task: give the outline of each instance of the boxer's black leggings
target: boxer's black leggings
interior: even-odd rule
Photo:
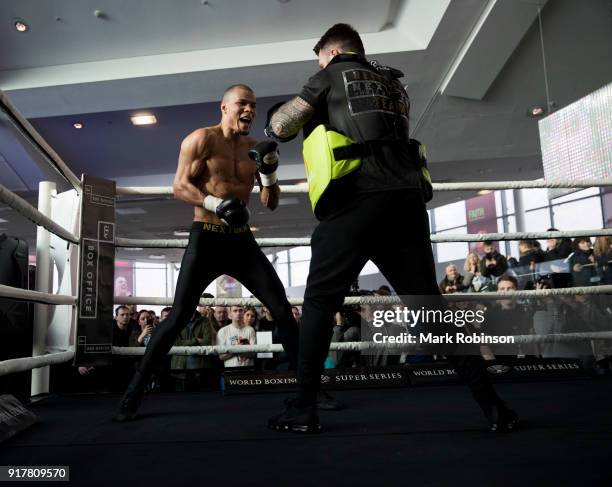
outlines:
[[[311,247],[312,253],[300,326],[298,379],[300,388],[298,398],[303,405],[314,403],[320,384],[320,378],[331,340],[333,325],[333,313],[339,310],[352,282],[356,279],[364,265],[370,260],[374,262],[398,295],[418,295],[439,296],[431,245],[428,216],[421,194],[416,190],[396,190],[357,195],[354,200],[332,216],[321,222],[312,235]],[[500,402],[492,386],[480,356],[448,355],[449,359],[459,375],[469,386],[479,404],[487,413],[491,406]]]
[[[138,368],[147,378],[153,369],[168,352],[180,331],[186,326],[193,315],[202,293],[213,280],[223,274],[230,275],[239,281],[270,310],[271,314],[278,323],[282,342],[290,357],[290,363],[295,367],[297,355],[297,326],[283,286],[272,265],[260,249],[248,227],[234,228],[194,221],[190,232],[189,241],[182,260],[171,313],[166,320],[156,327]]]

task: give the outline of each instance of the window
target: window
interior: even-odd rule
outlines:
[[[465,201],[459,201],[459,202],[446,205],[435,209],[435,230],[437,234],[441,230],[466,225],[466,214]]]
[[[282,283],[285,288],[290,287],[289,278],[289,265],[286,263],[281,264],[277,263],[275,267],[275,269]]]
[[[576,201],[553,206],[553,215],[555,227],[561,230],[572,230],[595,229],[602,228],[603,224],[603,220],[601,206],[601,201],[599,197],[592,197],[584,200]]]
[[[525,226],[525,231],[534,231],[532,232],[541,231],[546,231],[550,226],[550,215],[548,207],[543,209],[528,211],[526,212],[524,220]]]
[[[167,297],[167,272],[166,263],[140,262],[136,262],[134,268],[134,295],[142,297]],[[142,305],[138,309],[154,309],[158,315],[165,306],[155,305]]]
[[[280,264],[283,263],[287,263],[288,261],[289,254],[288,251],[281,251],[276,254],[277,258],[276,262]]]
[[[536,188],[532,189],[526,189],[522,190],[522,194],[524,211],[528,211],[537,208],[545,207],[549,205],[548,193],[548,189],[542,188]]]
[[[377,267],[372,261],[368,261],[360,273],[360,275],[368,275],[373,274],[380,273],[380,271]]]
[[[594,188],[589,188],[574,192],[570,194],[562,196],[553,200],[553,204],[559,204],[590,196],[599,195],[600,191],[598,187],[592,187]]]
[[[301,286],[305,286],[309,270],[310,261],[308,259],[307,261],[291,262],[291,287]]]
[[[296,262],[308,260],[309,261],[311,257],[311,248],[308,246],[303,246],[301,247],[297,247],[290,249],[289,254],[290,252],[290,258],[291,262]]]
[[[515,209],[514,202],[513,190],[503,190],[505,200],[506,204],[506,211],[509,215],[510,214],[514,213]]]
[[[468,244],[465,242],[448,242],[444,243],[437,243],[436,246],[437,262],[440,263],[461,259],[465,259],[468,252]],[[438,232],[438,235],[449,234],[458,234],[467,233],[467,226],[462,227],[442,232]]]

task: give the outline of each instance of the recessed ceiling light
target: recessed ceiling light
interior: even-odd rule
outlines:
[[[188,237],[190,233],[189,231],[185,230],[176,230],[172,233],[174,233],[174,236],[181,237]]]
[[[136,247],[125,247],[127,248],[122,248],[122,250],[127,251],[134,252],[138,251],[142,251],[143,249],[144,248]]]
[[[156,124],[157,120],[155,116],[150,114],[139,114],[131,117],[130,117],[133,124],[134,125],[145,125]]]
[[[492,190],[488,190],[484,189],[486,190],[480,190],[478,191],[478,195],[484,195],[492,193]]]
[[[256,226],[250,226],[251,233],[252,232],[256,232],[260,230],[260,228]]]
[[[29,26],[21,19],[15,19],[14,22],[14,28],[19,32],[25,32],[29,30]]]
[[[77,122],[73,124],[73,127],[76,129],[81,129],[83,128],[83,124],[79,122]]]
[[[529,117],[539,117],[545,114],[545,110],[543,107],[539,106],[534,106],[530,108],[529,109],[527,113]]]
[[[149,257],[150,259],[155,260],[162,260],[166,258],[166,255],[164,254],[150,254]]]

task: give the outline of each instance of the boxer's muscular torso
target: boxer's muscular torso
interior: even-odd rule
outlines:
[[[223,199],[227,198],[236,197],[248,203],[254,184],[256,172],[255,162],[248,157],[248,150],[257,142],[253,138],[246,136],[239,136],[228,139],[223,136],[221,125],[196,130],[187,138],[193,138],[194,148],[191,154],[193,159],[190,164],[189,171],[189,176],[191,183],[206,195],[212,195]],[[200,221],[221,224],[218,216],[202,207],[194,206],[194,221]]]

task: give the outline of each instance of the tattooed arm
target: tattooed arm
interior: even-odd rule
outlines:
[[[310,119],[313,115],[315,110],[308,102],[298,96],[281,106],[271,117],[269,127],[275,136],[282,140],[289,140],[295,136],[299,131]]]

